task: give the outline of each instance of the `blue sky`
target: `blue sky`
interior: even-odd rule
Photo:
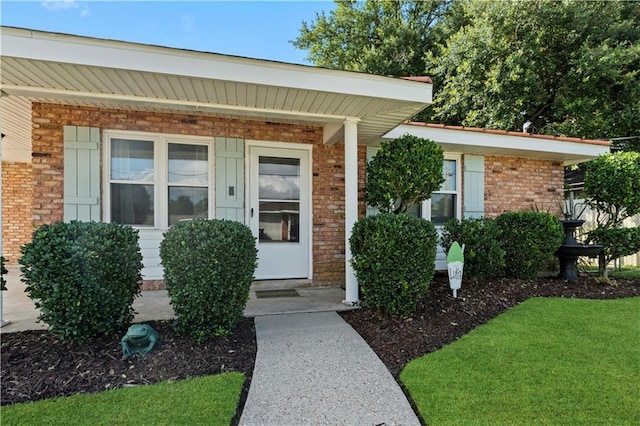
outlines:
[[[315,19],[315,12],[332,10],[335,4],[330,1],[277,1],[79,1],[71,0],[8,1],[2,0],[0,4],[0,21],[2,25],[143,43],[294,63],[309,64],[305,59],[307,53],[292,46],[289,42],[297,37],[303,20],[309,22]]]

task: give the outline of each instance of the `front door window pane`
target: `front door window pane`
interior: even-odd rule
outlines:
[[[259,205],[260,210],[259,223],[259,242],[299,242],[299,202],[279,202],[261,201]]]
[[[168,180],[169,184],[193,185],[207,185],[209,180],[208,173],[208,147],[204,145],[168,144]]]
[[[153,185],[111,183],[111,220],[114,222],[127,225],[136,225],[149,226],[154,225],[154,189]]]
[[[259,198],[270,200],[300,200],[300,160],[293,158],[286,158],[264,157],[259,157]]]
[[[261,157],[259,159],[259,189],[258,193],[259,203],[259,242],[299,242],[300,186],[300,159],[294,158]]]
[[[208,218],[208,189],[196,187],[169,187],[169,226],[179,221],[197,218]]]

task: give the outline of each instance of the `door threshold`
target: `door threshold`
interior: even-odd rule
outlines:
[[[276,280],[257,280],[253,281],[251,287],[251,291],[261,291],[274,290],[293,289],[311,287],[312,285],[312,280],[306,279],[280,279]]]

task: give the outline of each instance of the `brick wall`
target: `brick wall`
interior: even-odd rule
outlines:
[[[246,120],[237,120],[199,115],[151,113],[134,111],[104,109],[51,104],[34,103],[32,108],[33,120],[33,183],[34,187],[33,220],[36,224],[57,222],[63,220],[63,126],[68,125],[97,127],[103,129],[110,129],[217,137],[223,137],[313,144],[313,252],[314,262],[313,269],[314,285],[330,286],[344,283],[344,145],[327,146],[322,143],[323,131],[321,127]],[[365,148],[359,147],[359,187],[364,186]],[[360,215],[364,215],[365,208],[362,202],[359,207]]]
[[[561,162],[545,160],[497,156],[485,156],[485,216],[490,217],[495,217],[506,211],[517,211],[530,210],[534,207],[542,211],[549,212],[561,218],[563,197],[563,166]]]
[[[10,265],[15,265],[21,256],[20,247],[30,241],[33,229],[32,224],[32,168],[30,163],[12,162],[2,162],[2,218],[3,254]]]

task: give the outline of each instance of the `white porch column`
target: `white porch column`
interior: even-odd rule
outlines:
[[[2,220],[2,181],[1,177],[2,173],[2,144],[0,141],[0,255],[4,254],[3,253],[3,239],[2,235],[3,233]],[[0,327],[4,327],[10,323],[10,321],[5,321],[3,315],[3,302],[2,291],[0,291]],[[4,135],[1,136],[4,137]]]
[[[343,303],[349,305],[356,305],[359,301],[359,292],[358,283],[353,269],[350,262],[352,257],[349,245],[349,239],[354,225],[358,219],[358,162],[357,139],[357,124],[359,120],[354,118],[348,118],[344,123],[345,168],[345,263],[345,271],[346,297]]]

